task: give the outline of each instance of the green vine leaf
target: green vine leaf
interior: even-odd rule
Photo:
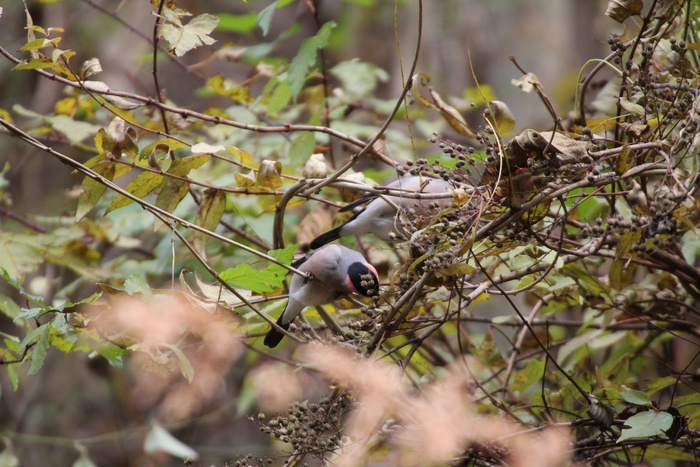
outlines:
[[[220,273],[220,278],[237,286],[258,293],[269,293],[282,286],[287,273],[287,269],[279,265],[273,263],[263,270],[257,270],[253,268],[248,264],[244,263],[232,268],[230,268]],[[297,244],[280,250],[272,250],[268,254],[276,258],[286,264],[290,264],[294,253],[297,248]]]
[[[102,197],[107,190],[107,186],[99,181],[86,176],[83,180],[82,187],[82,193],[79,198],[75,216],[77,221],[80,221],[86,214],[92,210]],[[113,180],[115,173],[115,163],[105,158],[94,166],[93,165],[92,170],[109,180]]]
[[[626,402],[634,405],[652,407],[652,403],[648,396],[644,393],[640,391],[632,390],[626,390],[619,393],[621,398]]]
[[[302,89],[307,77],[307,72],[316,61],[317,57],[317,50],[326,46],[331,32],[336,26],[336,22],[330,21],[323,25],[315,36],[305,39],[301,46],[299,51],[290,64],[288,70],[288,80],[292,93],[295,98]]]
[[[166,177],[165,181],[158,189],[158,196],[156,202],[156,206],[168,212],[173,212],[183,198],[188,194],[190,182],[176,178]],[[179,177],[186,177],[191,170],[198,168],[209,160],[210,156],[205,153],[196,155],[176,160],[172,164],[166,173]]]
[[[144,172],[132,180],[125,188],[125,190],[140,199],[141,199],[152,192],[157,188],[162,185],[165,180],[165,176],[161,174],[152,172]],[[110,204],[105,211],[105,215],[115,210],[132,204],[134,200],[120,193]]]
[[[664,432],[670,428],[673,422],[673,416],[666,412],[646,411],[634,415],[625,421],[625,425],[629,427],[622,430],[617,442],[618,444],[629,439],[636,438],[649,438],[655,436],[661,436],[665,434]]]
[[[31,354],[31,363],[28,375],[32,376],[37,374],[43,365],[45,360],[46,354],[50,346],[51,325],[48,323],[36,329],[36,337],[37,335],[36,343],[32,349]]]

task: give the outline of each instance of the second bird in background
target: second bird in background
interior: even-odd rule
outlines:
[[[341,209],[341,212],[349,210],[365,202],[369,203],[345,223],[319,236],[309,243],[312,249],[317,249],[343,236],[361,235],[370,233],[387,242],[398,242],[407,240],[410,233],[400,228],[401,224],[397,216],[397,207],[409,213],[409,219],[413,220],[418,216],[427,216],[434,215],[437,211],[431,212],[429,205],[436,203],[443,209],[451,203],[451,198],[429,199],[418,199],[410,197],[410,193],[446,193],[455,187],[445,180],[416,176],[412,176],[399,179],[391,183],[386,187],[407,191],[406,196],[396,195],[385,196],[367,195]]]
[[[294,274],[290,284],[289,299],[284,311],[277,321],[277,325],[286,330],[303,309],[309,306],[315,306],[330,303],[349,293],[353,293],[365,296],[371,296],[378,292],[379,281],[376,269],[358,252],[339,245],[327,245],[309,254],[292,265],[308,275],[304,276]],[[285,335],[274,328],[269,331],[264,340],[266,346],[272,348],[277,346]]]

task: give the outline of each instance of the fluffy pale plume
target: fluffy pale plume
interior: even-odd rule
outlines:
[[[323,344],[312,344],[305,346],[302,358],[310,363],[336,385],[350,390],[356,395],[356,402],[353,410],[349,417],[349,423],[345,431],[350,440],[336,463],[340,466],[355,466],[364,455],[366,443],[385,421],[388,415],[401,407],[403,395],[407,392],[406,384],[402,381],[400,372],[394,367],[365,359],[350,351],[334,346]]]
[[[471,434],[477,426],[472,401],[469,395],[468,379],[465,373],[455,367],[445,379],[434,382],[427,387],[422,395],[416,395],[410,398],[405,408],[399,412],[400,423],[404,428],[398,431],[394,437],[402,444],[405,459],[402,463],[406,465],[428,465],[438,462],[444,462],[463,452]]]
[[[569,432],[565,428],[549,427],[543,431],[533,434],[521,432],[516,435],[511,446],[511,452],[508,457],[509,465],[516,467],[557,467],[566,465],[570,458],[569,453],[572,449]]]
[[[141,298],[125,295],[108,298],[106,306],[92,306],[87,312],[90,326],[113,339],[129,339],[134,342],[128,347],[136,352],[129,364],[136,378],[133,388],[134,400],[147,410],[151,410],[154,404],[158,404],[158,413],[162,421],[176,421],[189,417],[224,389],[225,382],[221,377],[242,352],[242,345],[231,330],[227,319],[209,312],[179,297],[160,295],[156,297]]]
[[[567,430],[550,428],[535,432],[527,431],[520,425],[501,417],[476,414],[470,395],[470,380],[464,362],[451,365],[448,376],[426,386],[421,394],[410,394],[410,387],[404,383],[395,367],[361,358],[356,354],[330,345],[316,344],[305,347],[304,358],[334,383],[353,392],[355,396],[355,403],[345,433],[350,438],[333,464],[344,467],[364,464],[370,444],[369,440],[389,417],[395,418],[397,428],[389,437],[399,451],[400,465],[415,466],[442,464],[459,457],[472,444],[479,443],[504,448],[509,465],[520,467],[557,467],[566,464],[569,459],[569,436]]]
[[[259,366],[254,369],[249,373],[248,378],[255,387],[258,393],[257,401],[263,411],[280,412],[287,410],[288,405],[302,397],[303,389],[311,384],[307,375],[302,372],[294,371],[287,365],[276,363],[267,363]]]

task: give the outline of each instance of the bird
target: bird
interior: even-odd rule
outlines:
[[[348,211],[367,202],[365,207],[343,224],[331,230],[320,235],[310,242],[310,248],[317,249],[343,236],[360,235],[370,233],[387,242],[398,242],[407,240],[408,236],[407,232],[401,228],[397,213],[396,206],[407,211],[412,219],[418,216],[425,216],[429,214],[430,210],[429,206],[436,202],[442,209],[452,202],[450,198],[423,200],[412,197],[404,197],[400,195],[389,195],[381,197],[375,194],[368,194],[340,209],[340,212]],[[398,179],[388,185],[387,188],[399,189],[408,192],[433,193],[447,193],[450,189],[454,188],[452,184],[442,179],[435,179],[418,176],[411,176]]]
[[[361,253],[340,245],[326,245],[312,252],[291,265],[307,275],[295,274],[291,281],[287,305],[276,323],[280,327],[287,330],[292,322],[301,312],[306,307],[330,303],[349,293],[353,293],[365,296],[371,296],[377,293],[379,284],[377,271],[365,258]],[[270,348],[276,347],[285,335],[273,327],[264,338],[264,345]]]

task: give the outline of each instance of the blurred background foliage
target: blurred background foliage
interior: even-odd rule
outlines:
[[[154,17],[158,2],[81,0],[26,1],[33,25],[63,29],[48,36],[62,38],[57,48],[74,51],[72,70],[96,56],[102,71],[93,77],[113,90],[125,91],[127,103],[95,99],[87,92],[17,67],[9,58],[0,61],[0,115],[60,153],[117,181],[119,185],[173,214],[237,242],[231,243],[188,232],[189,249],[147,209],[87,182],[77,170],[18,138],[2,134],[2,267],[6,270],[0,327],[4,340],[0,378],[0,427],[5,445],[0,465],[178,465],[199,455],[198,464],[254,463],[287,449],[289,416],[267,425],[259,410],[285,413],[286,401],[315,400],[339,424],[346,407],[316,374],[290,375],[278,370],[298,362],[293,343],[269,353],[259,339],[269,325],[242,302],[249,299],[274,316],[282,310],[282,273],[257,253],[268,254],[288,265],[296,247],[332,225],[333,217],[310,198],[295,198],[285,207],[283,243],[274,239],[275,208],[313,153],[324,153],[330,169],[338,169],[379,131],[404,88],[422,21],[421,48],[416,70],[430,79],[430,86],[474,128],[481,128],[487,101],[504,101],[516,119],[514,129],[502,135],[485,134],[476,144],[413,94],[370,155],[353,167],[370,186],[395,178],[398,165],[428,167],[422,158],[456,168],[444,147],[477,146],[475,158],[488,167],[488,147],[511,141],[525,129],[552,130],[552,117],[537,95],[512,84],[523,75],[508,57],[537,76],[558,115],[579,135],[587,135],[575,117],[579,73],[588,60],[608,55],[610,33],[632,41],[643,23],[637,18],[622,25],[604,16],[609,1],[430,0],[420,13],[417,1],[179,1],[177,5],[193,14],[218,16],[213,45],[166,53],[166,40],[157,56],[158,82],[165,104],[187,112],[169,112],[165,125],[156,107],[142,107],[135,96],[157,96],[152,73]],[[660,323],[659,315],[637,309],[657,292],[681,289],[677,282],[693,275],[697,242],[690,228],[680,244],[688,263],[665,261],[669,274],[643,275],[621,266],[613,244],[599,264],[564,267],[556,247],[547,252],[516,229],[497,231],[459,271],[484,271],[493,277],[551,262],[556,268],[552,280],[534,295],[520,294],[511,302],[475,295],[468,336],[458,319],[445,322],[436,345],[427,341],[418,351],[386,350],[385,361],[401,362],[415,385],[444,375],[440,370],[465,352],[474,355],[483,414],[506,409],[521,421],[535,425],[565,420],[577,432],[577,457],[591,461],[616,451],[614,441],[635,439],[634,434],[621,435],[623,421],[647,410],[661,427],[635,433],[644,441],[667,432],[666,421],[689,423],[670,410],[656,412],[658,392],[688,380],[681,392],[688,407],[695,405],[693,383],[697,343],[693,324],[682,339],[671,332],[645,333],[645,324],[623,322],[631,316]],[[2,6],[0,46],[15,57],[28,58],[27,14],[21,1]],[[605,201],[576,204],[572,241],[603,235],[613,217]],[[364,245],[398,298],[411,281],[395,272],[403,253]],[[442,289],[430,290],[414,316],[447,316],[464,305]],[[529,336],[519,320],[511,321],[510,305],[555,319]],[[490,465],[505,456],[482,447],[461,458],[465,464]],[[538,349],[543,340],[558,348],[558,360],[571,379],[564,379]],[[648,458],[694,462],[689,449],[656,453],[650,446]],[[201,258],[215,271],[226,272],[240,296],[217,286]],[[619,177],[647,159],[600,163]],[[168,187],[183,196],[144,196],[164,182],[163,171],[175,176]],[[132,316],[143,304],[118,300],[121,291],[159,305]],[[610,196],[637,192],[617,178],[610,183]],[[609,144],[598,151],[651,140],[629,135],[620,145],[607,134]],[[338,439],[321,437],[325,445],[306,446],[312,455],[331,450]],[[177,319],[185,302],[209,316]],[[616,246],[629,256],[641,238],[624,237]],[[631,444],[617,459],[623,463],[645,456]],[[614,73],[605,68],[590,87],[603,86]],[[567,173],[559,181],[574,184],[585,178]],[[390,444],[380,437],[371,444],[379,453]],[[367,349],[361,329],[348,334]],[[674,216],[694,219],[695,209],[687,208]],[[519,207],[511,200],[489,214]],[[330,80],[325,88],[320,63],[325,63]],[[332,199],[348,201],[358,193],[341,193]],[[657,218],[655,232],[671,235]],[[174,284],[183,289],[173,297],[166,291]],[[685,413],[694,431],[698,415]],[[109,158],[126,153],[128,165]],[[530,212],[532,224],[544,217],[544,213]],[[304,131],[306,124],[334,131]],[[237,125],[217,125],[218,118],[236,121]],[[665,297],[688,305],[694,298]],[[679,374],[664,367],[663,360],[672,361]],[[137,182],[150,185],[152,190],[138,192]],[[109,322],[118,311],[127,322]],[[251,264],[253,275],[236,268]],[[687,79],[696,87],[695,67]],[[625,110],[638,111],[629,98]],[[673,276],[680,263],[685,275]],[[489,399],[505,387],[508,394]],[[684,2],[666,2],[672,10]],[[309,312],[315,326],[321,319]]]

